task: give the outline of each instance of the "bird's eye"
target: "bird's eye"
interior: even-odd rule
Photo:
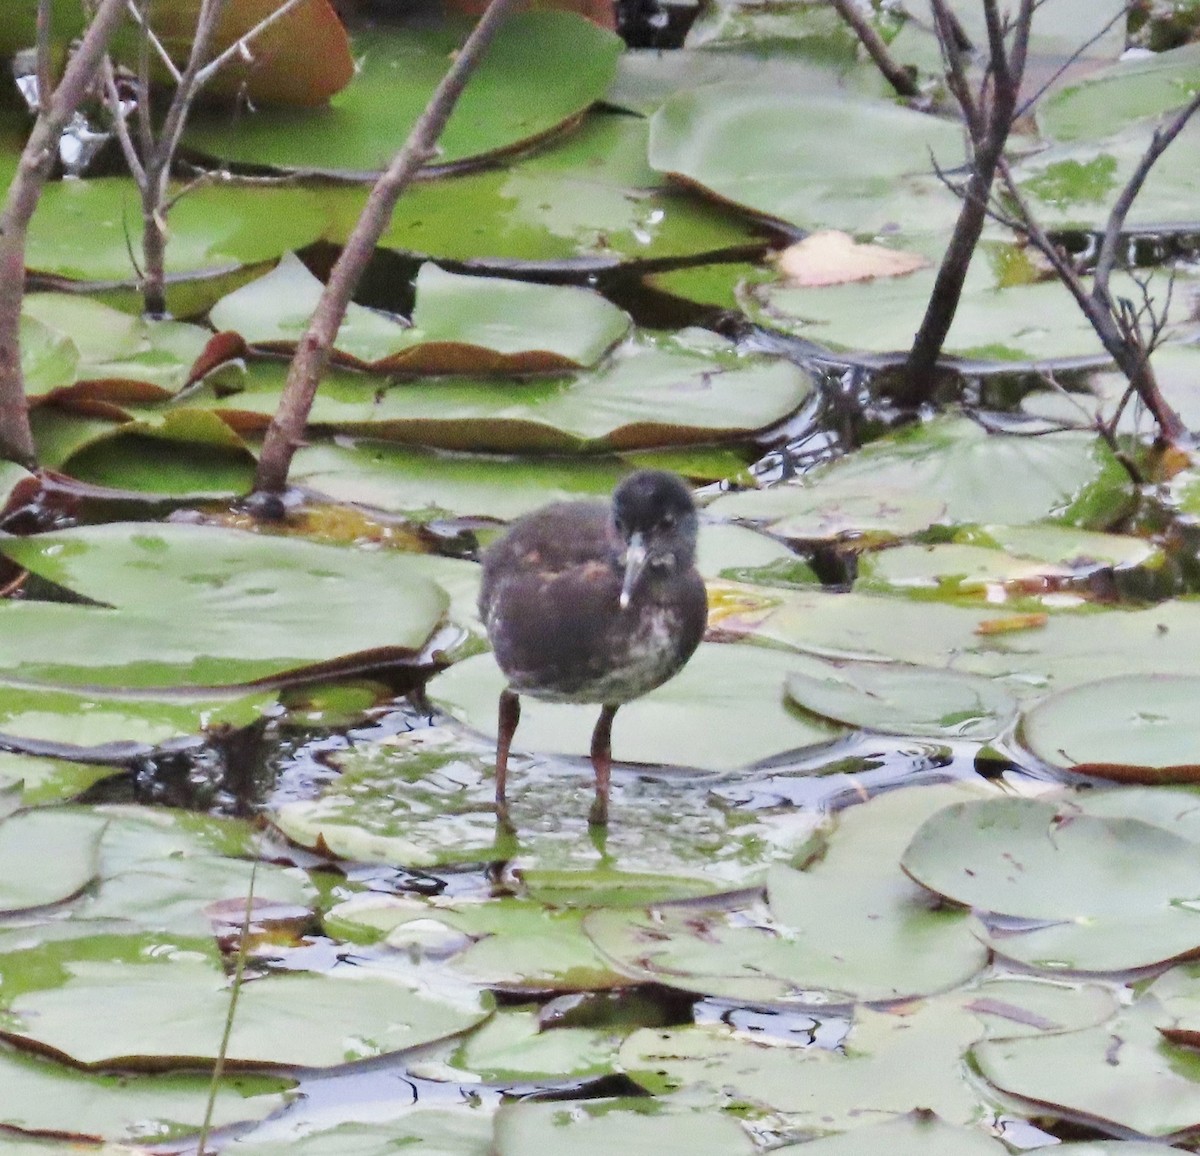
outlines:
[[[660,526],[664,529],[669,529],[673,527],[677,521],[675,514],[671,513],[665,513],[660,520]]]

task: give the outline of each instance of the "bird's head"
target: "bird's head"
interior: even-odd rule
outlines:
[[[698,529],[697,514],[690,490],[678,475],[660,470],[640,470],[626,477],[617,487],[613,496],[613,524],[623,544],[624,577],[620,599],[622,609],[628,606],[638,583],[644,573],[666,576],[674,572],[688,569],[694,562]]]

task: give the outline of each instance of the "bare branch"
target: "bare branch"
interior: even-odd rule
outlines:
[[[331,272],[319,302],[293,357],[281,401],[264,438],[255,484],[258,493],[279,494],[284,490],[292,458],[302,439],[318,382],[329,364],[332,347],[350,301],[350,297],[387,224],[397,200],[421,168],[435,155],[435,146],[461,94],[517,0],[492,0],[411,130],[405,144],[376,183],[362,213]]]
[[[19,329],[25,272],[25,255],[28,226],[53,163],[62,131],[96,78],[108,41],[125,14],[125,0],[102,0],[77,49],[69,61],[57,88],[39,98],[40,110],[19,161],[0,214],[0,457],[31,467],[36,464],[36,452],[28,416],[20,358]]]
[[[833,6],[842,20],[853,30],[859,41],[884,76],[899,95],[911,98],[920,96],[920,90],[912,73],[893,59],[886,45],[872,24],[855,4],[855,0],[832,0]]]
[[[38,0],[36,20],[36,79],[39,109],[44,107],[52,88],[51,61],[51,0]]]
[[[196,88],[204,87],[219,70],[236,57],[246,55],[252,42],[263,32],[306,0],[286,0],[283,4],[248,31],[196,73]]]

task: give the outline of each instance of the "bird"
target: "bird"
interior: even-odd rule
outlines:
[[[595,776],[595,797],[589,813],[589,825],[603,828],[608,822],[612,722],[619,707],[662,685],[682,669],[701,641],[708,618],[705,586],[695,564],[699,520],[690,490],[678,474],[646,469],[630,473],[616,486],[610,502],[574,501],[552,503],[519,518],[483,554],[479,610],[498,664],[508,682],[500,696],[495,771],[496,814],[501,824],[511,829],[506,796],[507,762],[523,695],[553,703],[600,704],[600,714],[592,735],[590,753]]]

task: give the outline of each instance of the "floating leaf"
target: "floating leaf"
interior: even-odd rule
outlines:
[[[992,932],[992,947],[1006,956],[1046,970],[1111,971],[1147,966],[1182,955],[1200,946],[1200,875],[1193,843],[1141,820],[1080,815],[1058,803],[1029,799],[996,799],[951,805],[930,818],[915,835],[901,861],[905,870],[922,884],[956,902],[1005,916],[1048,923],[1031,931]]]
[[[200,112],[191,115],[183,143],[228,163],[357,176],[382,171],[400,147],[470,30],[467,21],[447,21],[431,27],[410,27],[401,33],[363,29],[354,35],[351,47],[357,63],[354,81],[330,100],[329,107],[308,112],[279,109]],[[439,141],[439,160],[447,164],[508,150],[542,136],[585,111],[605,91],[622,45],[616,36],[571,13],[544,11],[520,13],[506,23],[473,76]]]
[[[452,274],[427,261],[418,272],[412,326],[352,303],[337,338],[336,352],[352,364],[378,370],[430,374],[542,373],[592,365],[629,330],[629,317],[598,294],[585,289]],[[249,343],[273,349],[289,348],[302,338],[322,291],[321,283],[293,255],[285,255],[273,272],[236,291],[213,307],[210,317],[214,325],[239,332]]]
[[[983,741],[995,738],[1015,719],[1017,706],[1012,694],[991,680],[954,671],[874,663],[830,663],[798,655],[797,668],[787,677],[788,696],[804,709],[846,724],[885,732],[943,738],[966,738]]]
[[[226,685],[265,677],[358,652],[377,657],[422,646],[447,605],[446,595],[429,580],[407,570],[404,556],[370,553],[195,525],[113,524],[4,541],[3,551],[19,563],[103,606],[23,601],[0,602],[4,639],[0,644],[0,667],[22,676],[67,683],[117,683],[125,686]],[[387,625],[362,613],[363,605],[387,605]]]
[[[1165,782],[1193,782],[1200,778],[1200,757],[1197,753],[1200,731],[1194,707],[1200,690],[1200,677],[1139,675],[1112,677],[1067,689],[1044,700],[1023,715],[1020,734],[1023,742],[1040,760],[1060,769],[1124,781]]]
[[[104,826],[103,820],[90,814],[48,809],[29,811],[11,815],[0,822],[0,911],[13,912],[58,903],[76,894],[95,878],[98,868],[97,853]]]

